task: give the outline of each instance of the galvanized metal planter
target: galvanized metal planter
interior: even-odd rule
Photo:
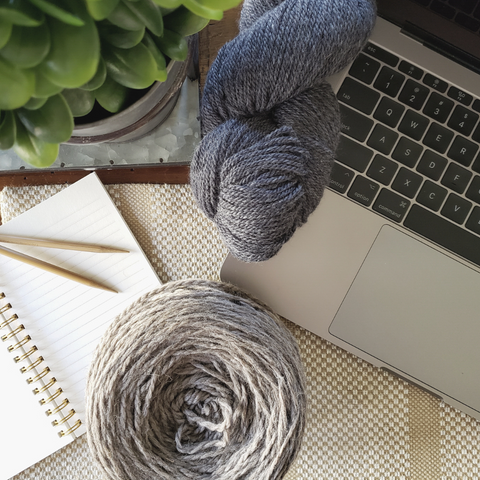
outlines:
[[[144,96],[123,111],[101,120],[76,126],[73,131],[71,138],[65,143],[69,144],[91,144],[107,142],[124,142],[136,139],[146,135],[167,119],[175,105],[180,94],[180,90],[187,75],[191,77],[195,70],[194,66],[196,62],[198,46],[197,35],[190,37],[188,57],[184,62],[171,61],[167,68],[168,76],[165,82],[156,82]]]

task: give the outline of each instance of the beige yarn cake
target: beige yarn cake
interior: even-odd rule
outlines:
[[[86,390],[88,440],[92,455],[108,478],[117,480],[246,479],[262,480],[283,478],[299,451],[305,424],[306,408],[305,380],[298,347],[291,333],[271,310],[235,287],[217,282],[198,280],[183,280],[169,283],[139,299],[113,322],[99,344],[93,359]]]

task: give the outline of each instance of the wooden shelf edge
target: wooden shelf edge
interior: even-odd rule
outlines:
[[[172,184],[189,184],[189,166],[185,164],[176,165],[136,166],[126,166],[105,167],[65,170],[26,170],[0,173],[0,190],[8,186],[16,187],[21,186],[72,183],[95,171],[104,184],[131,183]]]

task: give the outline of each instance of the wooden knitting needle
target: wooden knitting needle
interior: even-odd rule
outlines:
[[[41,239],[22,237],[18,236],[0,235],[0,243],[9,243],[21,245],[38,246],[49,248],[55,248],[98,253],[129,253],[129,251],[127,250],[97,245],[61,241]]]
[[[0,254],[38,268],[65,278],[88,286],[108,291],[114,293],[118,293],[117,291],[105,286],[85,277],[44,261],[10,249],[5,247],[0,246]]]

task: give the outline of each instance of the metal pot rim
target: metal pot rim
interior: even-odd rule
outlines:
[[[190,41],[187,59],[183,62],[175,61],[170,61],[167,67],[168,76],[166,82],[155,82],[146,94],[127,108],[102,120],[76,126],[73,131],[71,138],[64,143],[71,144],[87,144],[117,141],[124,141],[125,137],[132,138],[138,129],[139,137],[144,135],[164,121],[170,113],[174,106],[182,85],[186,77],[189,66],[192,61],[196,42]],[[146,125],[151,122],[151,129]]]

